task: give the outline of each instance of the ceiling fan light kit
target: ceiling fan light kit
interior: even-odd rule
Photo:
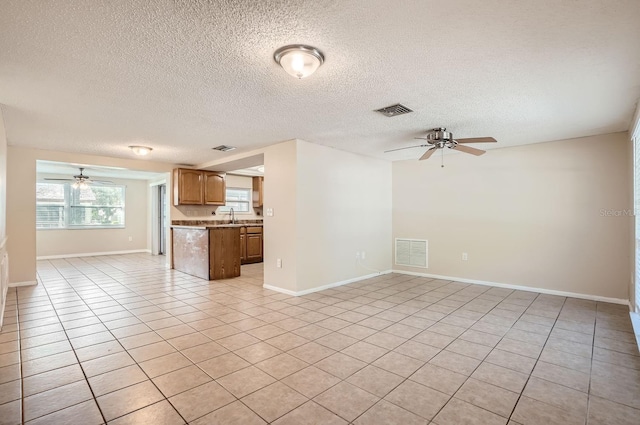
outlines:
[[[297,44],[284,46],[278,49],[274,53],[274,59],[287,73],[296,78],[301,79],[305,78],[313,74],[324,62],[324,55],[317,48],[306,45]]]
[[[445,127],[439,127],[433,129],[427,133],[426,137],[417,137],[415,139],[426,140],[425,144],[412,146],[389,150],[384,153],[419,147],[428,147],[427,151],[418,160],[425,160],[429,158],[434,154],[436,150],[446,148],[478,156],[483,155],[486,151],[464,145],[471,143],[494,143],[498,141],[492,137],[467,138],[459,139],[454,139],[452,132],[447,132]]]
[[[89,188],[90,184],[107,185],[112,185],[115,183],[111,181],[99,180],[95,180],[91,179],[88,175],[84,175],[83,173],[85,169],[84,167],[79,167],[80,174],[74,175],[72,179],[45,178],[44,181],[72,181],[71,187],[74,189],[78,189],[83,190]]]

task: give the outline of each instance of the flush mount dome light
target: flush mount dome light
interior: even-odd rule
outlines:
[[[129,146],[129,147],[133,152],[135,154],[139,156],[144,156],[148,154],[152,151],[152,148],[143,146]]]
[[[307,77],[313,74],[324,62],[324,55],[317,49],[313,47],[305,45],[288,45],[278,49],[274,53],[274,59],[287,73],[299,79]]]

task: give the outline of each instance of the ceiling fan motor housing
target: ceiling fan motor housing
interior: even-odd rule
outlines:
[[[446,128],[434,128],[431,132],[427,134],[427,139],[429,143],[439,148],[450,147],[448,148],[454,147],[456,143],[453,139],[452,133],[446,131]]]

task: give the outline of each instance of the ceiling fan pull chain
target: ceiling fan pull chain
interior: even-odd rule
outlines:
[[[444,149],[441,149],[441,168],[444,168]]]

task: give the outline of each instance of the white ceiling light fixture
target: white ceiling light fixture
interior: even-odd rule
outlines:
[[[129,146],[129,147],[133,152],[136,155],[141,156],[145,156],[149,154],[153,149],[149,147],[143,146]]]
[[[296,78],[300,79],[305,78],[313,74],[324,62],[324,55],[317,49],[311,46],[305,45],[288,45],[277,49],[274,53],[274,59],[286,72]]]

